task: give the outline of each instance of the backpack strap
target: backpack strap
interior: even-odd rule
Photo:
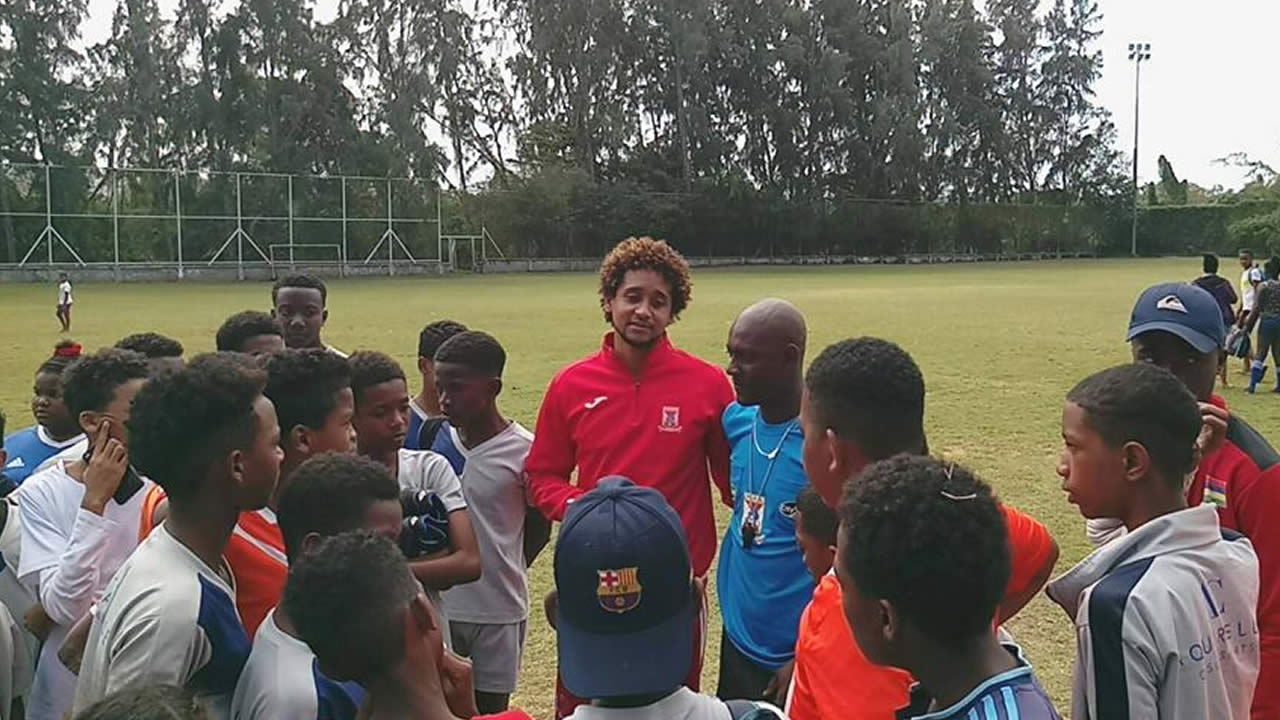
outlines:
[[[425,419],[419,431],[418,440],[418,448],[421,450],[431,450],[434,443],[435,439],[446,420],[443,416]]]

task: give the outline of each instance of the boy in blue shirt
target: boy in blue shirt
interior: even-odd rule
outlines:
[[[795,538],[797,497],[807,484],[802,461],[803,438],[798,417],[802,392],[806,329],[803,315],[787,301],[767,298],[745,309],[731,326],[727,346],[730,359],[728,370],[738,398],[725,409],[721,420],[731,448],[731,483],[734,499],[733,514],[721,546],[717,580],[724,628],[717,695],[722,699],[763,700],[774,687],[785,691],[786,681],[772,682],[780,672],[784,677],[793,658],[800,617],[812,596],[814,583]]]
[[[858,645],[871,662],[907,670],[919,681],[911,689],[909,704],[896,713],[899,719],[962,720],[1059,720],[1058,714],[1016,646],[1001,643],[991,628],[1012,569],[1005,519],[989,487],[965,468],[928,457],[900,455],[868,467],[860,477],[846,483],[841,504],[836,567],[845,615]]]

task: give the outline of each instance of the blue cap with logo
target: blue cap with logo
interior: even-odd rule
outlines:
[[[1224,348],[1226,333],[1220,306],[1212,294],[1199,287],[1184,283],[1166,283],[1149,287],[1139,297],[1132,311],[1126,340],[1131,341],[1137,336],[1152,331],[1165,331],[1180,338],[1202,353],[1209,353]]]
[[[554,573],[558,594],[557,617],[559,671],[565,688],[576,696],[589,699],[656,694],[671,691],[682,684],[692,665],[694,611],[692,573],[686,538],[680,518],[658,491],[633,484],[629,479],[614,476],[600,480],[597,487],[569,505],[555,546]]]

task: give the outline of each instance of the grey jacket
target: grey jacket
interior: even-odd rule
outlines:
[[[1162,516],[1099,549],[1047,586],[1047,594],[1075,620],[1077,643],[1072,710],[1073,720],[1247,720],[1259,666],[1259,636],[1255,613],[1259,590],[1259,562],[1249,541],[1233,531],[1220,529],[1215,507],[1203,505]]]

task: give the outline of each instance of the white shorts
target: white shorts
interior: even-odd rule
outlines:
[[[481,692],[509,695],[515,691],[520,670],[527,629],[527,620],[508,624],[487,624],[450,621],[450,630],[454,653],[472,660],[475,689]]]

